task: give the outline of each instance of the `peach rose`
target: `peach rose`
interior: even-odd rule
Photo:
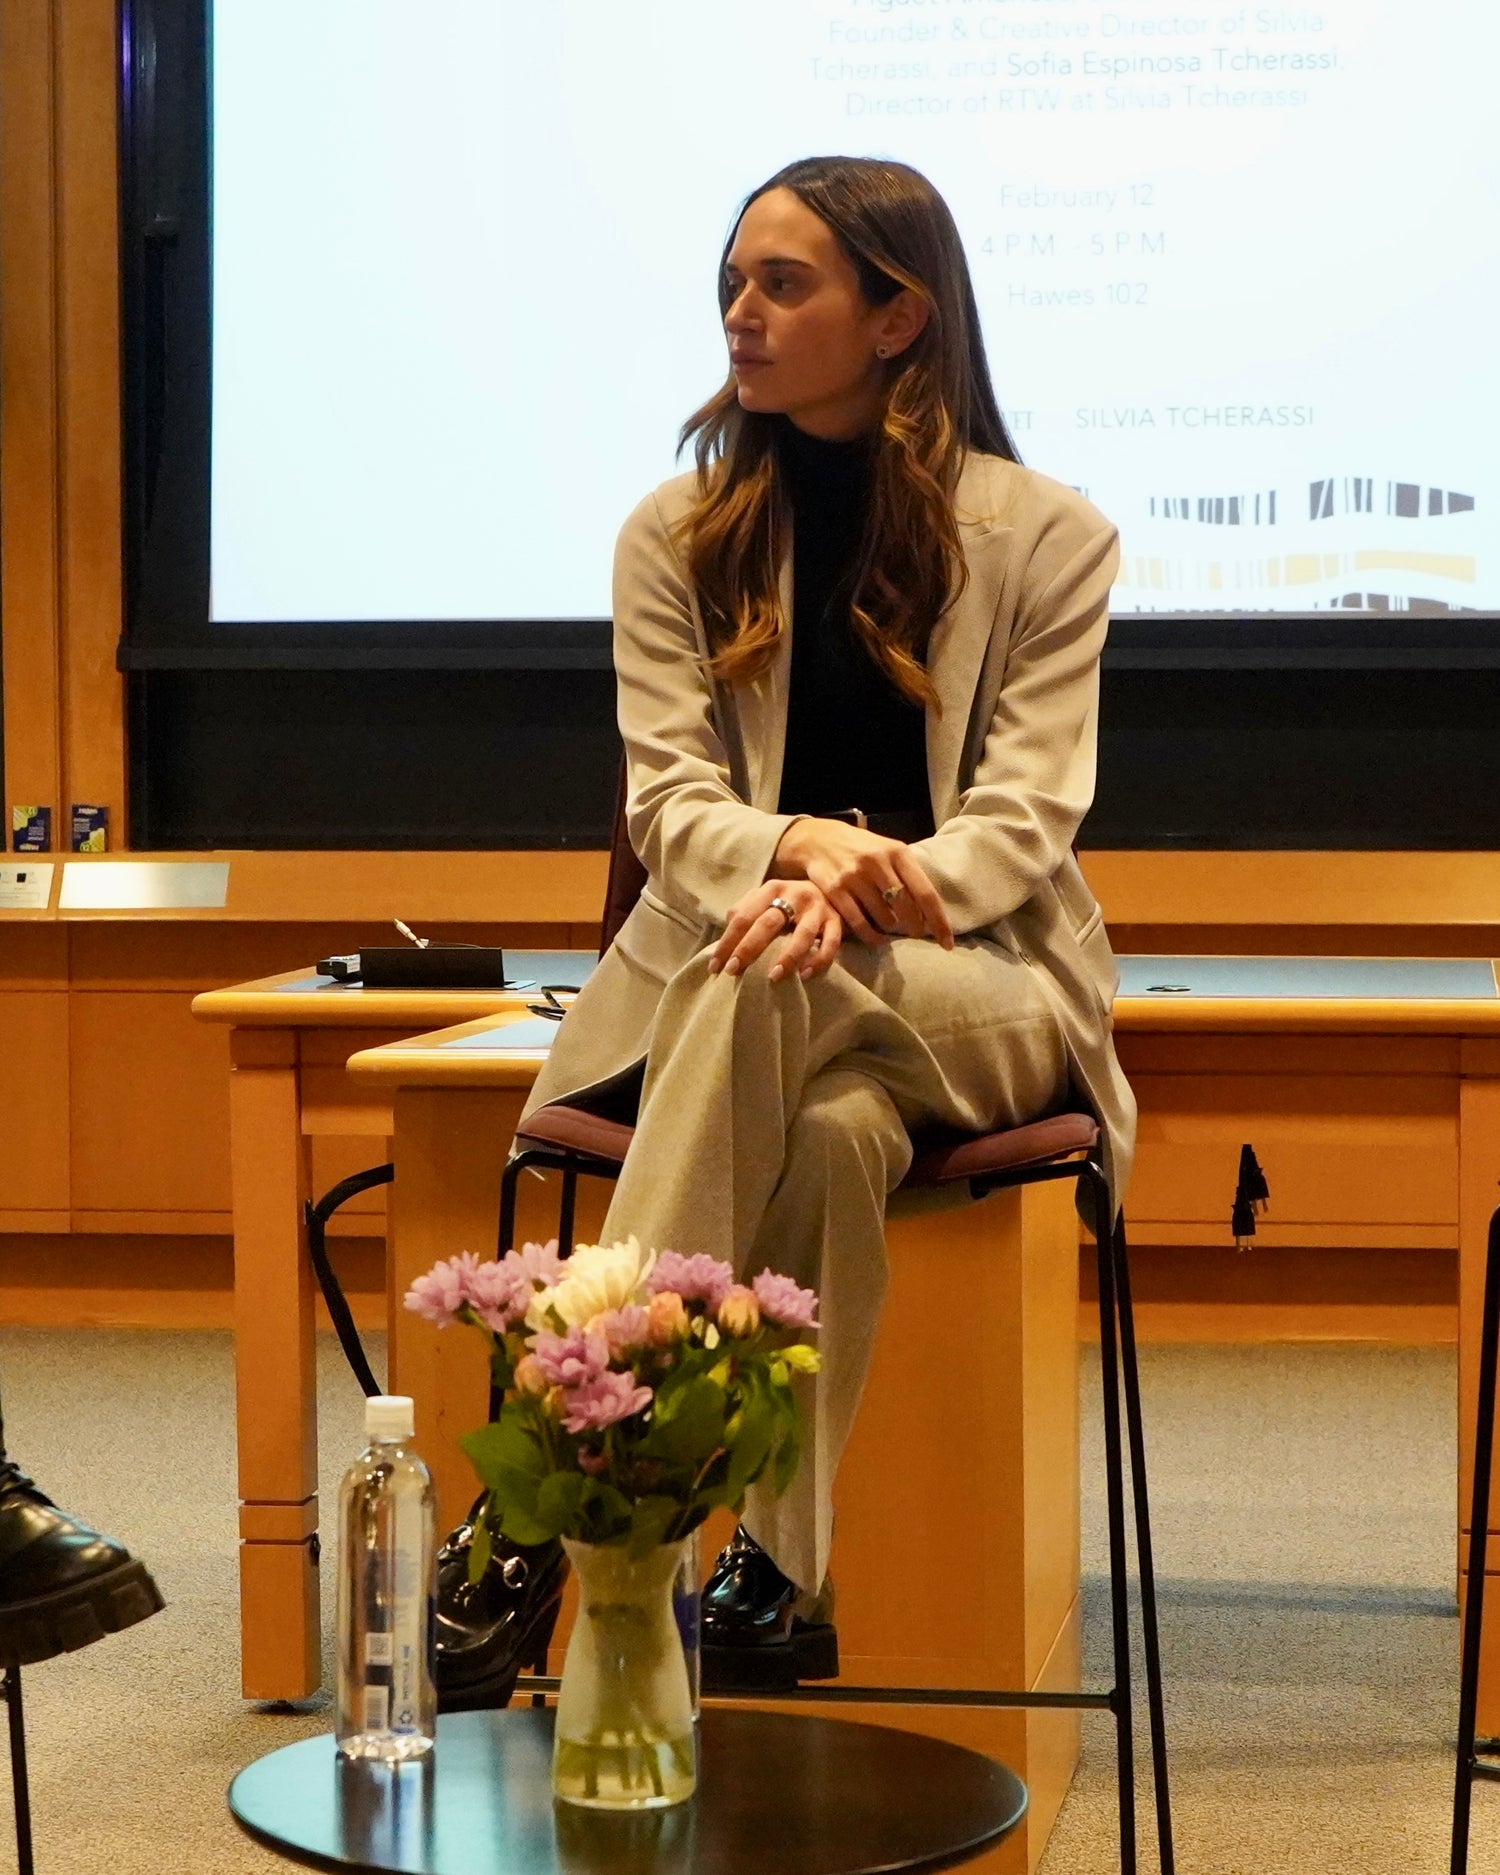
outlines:
[[[727,1334],[739,1339],[747,1338],[759,1329],[761,1318],[760,1305],[753,1291],[745,1285],[737,1284],[729,1289],[717,1312],[718,1326]]]
[[[682,1297],[675,1292],[661,1291],[652,1297],[648,1307],[648,1321],[647,1338],[652,1347],[664,1347],[686,1338],[690,1329],[690,1318]]]
[[[513,1376],[513,1384],[518,1395],[531,1398],[541,1398],[547,1393],[549,1384],[540,1362],[533,1353],[526,1353],[517,1364]]]

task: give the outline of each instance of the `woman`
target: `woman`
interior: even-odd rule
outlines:
[[[1100,1114],[1117,1191],[1130,1153],[1133,1107],[1108,1039],[1115,970],[1098,911],[1070,852],[1094,785],[1097,668],[1116,557],[1114,529],[1076,493],[1019,467],[993,396],[962,246],[946,205],[921,175],[897,163],[836,157],[793,163],[747,199],[723,256],[719,296],[730,356],[729,381],[685,426],[698,466],[648,495],[624,525],[614,569],[615,653],[631,839],[650,876],[643,897],[567,1018],[529,1105],[607,1099],[640,1075],[637,1131],[603,1235],[727,1258],[741,1271],[769,1264],[821,1293],[823,1367],[800,1477],[782,1501],[754,1497],[706,1595],[706,1640],[721,1654],[794,1644],[804,1677],[835,1671],[825,1593],[833,1477],[858,1400],[885,1283],[883,1211],[925,1127],[978,1131],[1037,1118],[1078,1091]]]

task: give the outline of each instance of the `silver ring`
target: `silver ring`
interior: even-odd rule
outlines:
[[[904,885],[899,883],[882,889],[881,896],[887,905],[893,905],[895,901],[906,889]]]
[[[777,910],[782,914],[784,921],[784,928],[789,931],[797,924],[797,914],[795,909],[784,897],[776,896],[770,903],[769,909]]]

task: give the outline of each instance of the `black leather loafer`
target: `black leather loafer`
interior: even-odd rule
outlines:
[[[56,1507],[10,1459],[0,1459],[0,1655],[24,1666],[80,1648],[149,1617],[163,1607],[163,1600],[149,1572],[119,1544]]]
[[[527,1548],[497,1540],[490,1563],[478,1583],[469,1583],[468,1572],[476,1504],[467,1521],[452,1532],[438,1553],[434,1616],[435,1678],[441,1713],[498,1708],[508,1704],[522,1668],[545,1671],[546,1653],[558,1615],[569,1564],[558,1540]]]
[[[803,1595],[741,1527],[719,1556],[702,1597],[702,1685],[705,1693],[785,1689],[804,1681],[836,1678],[839,1668],[831,1582],[815,1597]]]

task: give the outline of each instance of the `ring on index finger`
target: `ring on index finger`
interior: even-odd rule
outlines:
[[[882,889],[881,896],[887,905],[894,905],[896,899],[906,891],[906,886],[901,882]]]
[[[780,912],[784,921],[784,929],[789,932],[796,924],[798,920],[796,910],[784,897],[778,896],[771,900],[769,908]]]

